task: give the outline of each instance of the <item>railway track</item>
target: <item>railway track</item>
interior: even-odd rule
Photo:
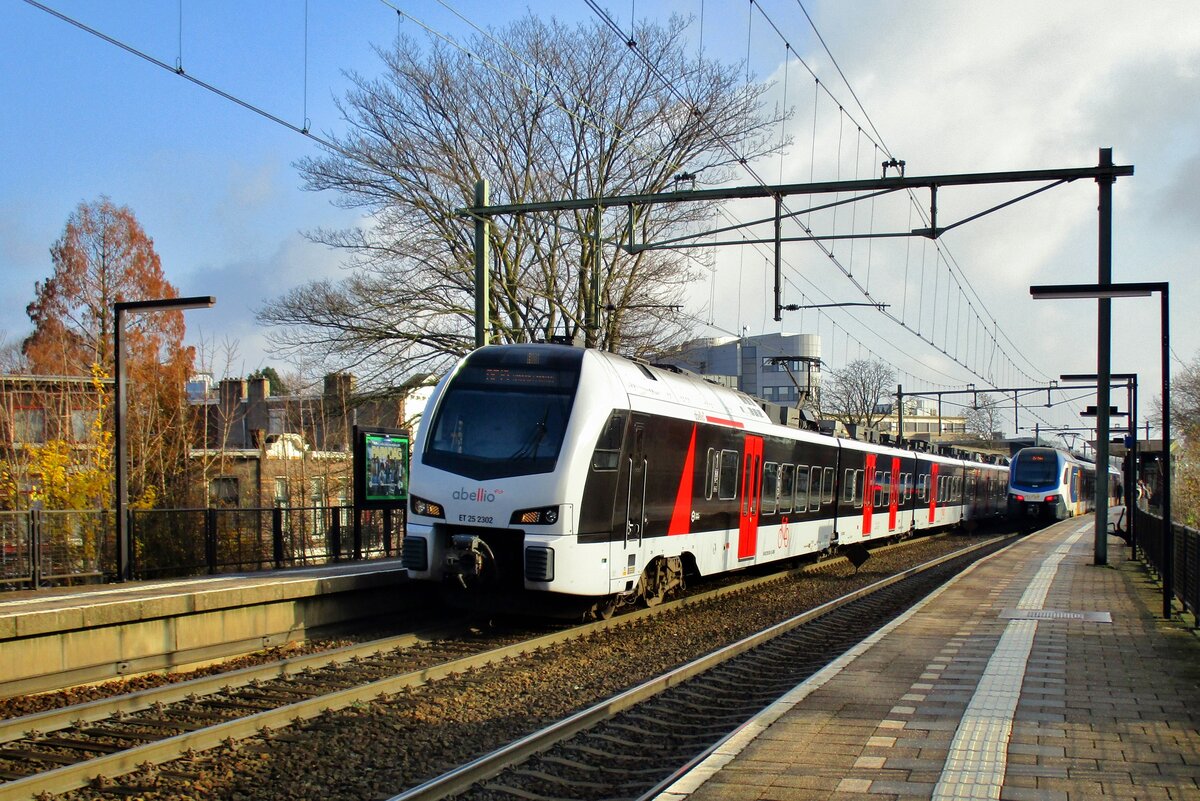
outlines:
[[[194,772],[186,766],[198,753],[246,738],[265,737],[274,746],[297,741],[287,727],[338,710],[375,704],[377,698],[404,692],[447,677],[468,677],[488,666],[543,652],[622,627],[627,629],[652,616],[670,616],[690,606],[710,604],[719,598],[747,593],[794,576],[833,569],[841,560],[833,560],[788,573],[721,588],[616,619],[530,637],[530,630],[477,632],[455,638],[408,635],[242,670],[45,713],[0,722],[0,801],[93,788],[102,796],[140,794],[148,788],[143,781],[96,777],[121,777],[131,772],[156,773],[150,796],[205,770],[205,759]],[[185,756],[180,765],[156,770],[154,767]]]
[[[947,555],[839,598],[673,670],[397,796],[390,801],[438,801],[452,796],[463,801],[489,801],[568,798],[574,801],[600,801],[604,799],[653,799],[752,717],[977,560],[1003,547],[1007,542],[993,539],[960,554]]]

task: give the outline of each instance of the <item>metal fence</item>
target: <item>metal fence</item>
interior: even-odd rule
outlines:
[[[24,512],[0,512],[0,587],[35,587],[47,583],[66,584],[103,578],[105,564],[115,564],[115,549],[113,513],[105,510],[32,510]]]
[[[1195,619],[1200,619],[1200,531],[1173,522],[1172,527],[1173,539],[1172,560],[1173,593],[1184,609],[1192,614]],[[1139,555],[1159,576],[1163,575],[1165,561],[1164,528],[1162,517],[1138,508],[1135,521],[1135,555]]]
[[[354,560],[398,556],[403,538],[404,510],[357,510],[350,506],[329,507],[217,508],[151,510],[129,510],[133,578],[160,578],[273,569]],[[64,511],[35,510],[0,513],[0,590],[115,579],[117,568],[114,513],[110,510]]]

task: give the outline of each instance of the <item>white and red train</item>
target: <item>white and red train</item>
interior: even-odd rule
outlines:
[[[462,359],[434,390],[414,445],[410,481],[410,512],[402,557],[412,579],[445,581],[482,594],[489,604],[572,597],[604,614],[623,601],[658,602],[689,575],[707,576],[866,542],[1003,515],[1006,506],[1007,466],[839,438],[774,424],[750,396],[688,375],[635,362],[607,352],[552,345],[508,345],[483,347]]]

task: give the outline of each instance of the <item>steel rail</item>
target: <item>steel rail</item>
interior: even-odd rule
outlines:
[[[310,670],[446,637],[450,632],[450,628],[440,627],[381,639],[201,677],[126,694],[14,718],[0,719],[0,745],[20,739],[35,731],[43,734],[63,729],[80,722],[95,722],[117,714],[126,714],[144,710],[159,704],[175,703],[193,697],[202,697],[233,688],[243,687],[254,682],[285,678]],[[796,575],[826,569],[844,562],[846,557],[838,557],[795,569],[753,579],[728,587],[720,588],[664,603],[652,609],[632,611],[605,623],[617,624],[641,619],[651,614],[668,612],[691,603],[697,603]],[[872,552],[882,552],[911,544],[907,541],[878,547]],[[586,634],[597,629],[594,624],[589,624]]]
[[[208,750],[229,741],[253,736],[263,729],[285,726],[383,695],[396,692],[589,635],[597,631],[629,625],[718,598],[804,574],[822,571],[849,560],[841,556],[667,602],[604,620],[581,625],[506,646],[260,712],[0,784],[0,801],[32,798],[44,793],[56,794],[84,787],[98,776],[115,777],[144,766],[168,763],[187,753]],[[415,642],[427,635],[410,634],[210,676],[5,721],[0,726],[7,743],[31,732],[43,734],[78,723],[99,721],[119,712],[131,712],[246,685],[254,681],[286,677],[310,668],[349,661],[357,656],[374,655],[390,649],[383,644],[406,640]],[[637,687],[596,706],[618,712],[628,706],[627,698],[642,699]],[[872,588],[876,590],[909,574],[910,570],[837,600],[845,604]],[[888,544],[874,549],[877,553],[905,547],[916,542],[946,535],[940,532],[931,537]],[[795,626],[838,605],[835,600],[796,618]],[[657,692],[694,674],[680,674],[680,678],[661,687]],[[729,646],[714,653],[723,654],[735,646]]]
[[[345,662],[446,636],[448,629],[431,629],[289,658],[268,663],[210,675],[126,694],[4,720],[0,720],[0,746],[22,738],[32,731],[45,733],[59,730],[80,722],[91,723],[119,714],[126,714],[144,710],[159,704],[175,703],[193,696],[207,696],[232,688],[242,687],[255,682],[289,677],[310,669]]]
[[[517,764],[660,693],[831,611],[919,573],[978,550],[986,548],[1010,536],[1004,534],[929,561],[858,589],[779,623],[594,705],[552,725],[397,795],[387,801],[439,801],[462,792],[478,782],[491,778],[510,766]]]

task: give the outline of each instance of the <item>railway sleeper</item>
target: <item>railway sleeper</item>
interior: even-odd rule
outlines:
[[[578,771],[605,774],[614,774],[622,776],[638,775],[651,776],[661,775],[662,771],[661,767],[639,768],[585,763],[563,757],[543,754],[540,759],[547,763],[561,766]]]

